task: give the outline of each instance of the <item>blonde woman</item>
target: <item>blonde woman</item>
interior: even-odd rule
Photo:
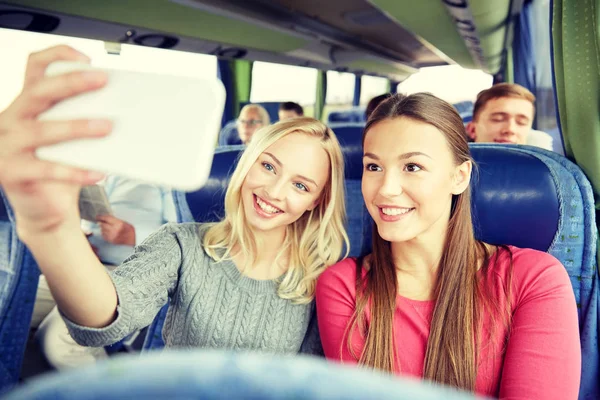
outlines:
[[[279,353],[297,353],[303,343],[314,343],[319,335],[305,337],[313,315],[312,303],[317,275],[341,257],[348,240],[344,228],[343,158],[336,138],[328,128],[314,119],[305,118],[266,127],[259,131],[240,159],[226,194],[224,220],[215,224],[170,224],[150,236],[121,266],[109,274],[95,256],[79,226],[77,196],[80,186],[100,179],[97,174],[39,160],[33,155],[36,147],[75,138],[104,136],[110,132],[110,121],[41,122],[36,116],[60,100],[104,86],[107,76],[76,73],[52,78],[44,77],[44,70],[50,62],[57,60],[87,60],[85,56],[64,45],[30,55],[23,92],[0,116],[0,182],[15,212],[18,234],[34,255],[73,337],[80,344],[91,346],[107,345],[150,323],[160,308],[170,299],[171,303],[163,332],[167,347],[197,347],[248,349]]]

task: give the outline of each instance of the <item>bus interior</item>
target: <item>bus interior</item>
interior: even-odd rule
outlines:
[[[0,89],[0,112],[20,91],[27,54],[52,45],[66,43],[91,56],[95,66],[180,75],[219,77],[228,93],[208,184],[194,192],[172,192],[179,222],[214,221],[223,214],[222,202],[232,168],[243,149],[237,140],[236,119],[244,104],[261,104],[268,112],[272,123],[278,120],[279,104],[291,100],[303,106],[305,114],[325,122],[338,135],[345,157],[347,223],[351,257],[370,252],[371,221],[361,199],[362,139],[367,101],[380,94],[430,92],[455,105],[466,125],[471,120],[473,103],[478,92],[500,82],[519,83],[537,96],[533,128],[544,136],[545,146],[471,144],[471,152],[481,170],[472,190],[477,237],[491,243],[504,243],[547,251],[561,261],[569,273],[578,305],[582,354],[581,399],[600,398],[600,355],[598,332],[600,294],[598,283],[597,214],[600,207],[600,43],[600,3],[596,0],[419,0],[184,0],[78,1],[4,0],[0,2]],[[31,379],[51,370],[39,353],[30,325],[39,273],[35,260],[16,234],[14,217],[6,198],[0,210],[0,393],[27,385]],[[110,354],[144,351],[163,347],[161,331],[167,304],[143,333],[106,351]]]

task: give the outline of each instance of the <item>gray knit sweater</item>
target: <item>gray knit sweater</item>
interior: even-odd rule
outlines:
[[[116,342],[137,330],[149,325],[161,307],[171,300],[163,331],[166,347],[190,347],[223,348],[241,350],[256,350],[273,353],[302,353],[322,354],[313,304],[297,305],[276,296],[277,282],[270,280],[255,280],[242,275],[231,261],[217,263],[206,254],[201,244],[206,225],[194,223],[168,224],[152,235],[135,249],[135,253],[110,274],[118,294],[117,319],[108,326],[100,329],[79,326],[64,317],[72,337],[82,345],[99,347]]]

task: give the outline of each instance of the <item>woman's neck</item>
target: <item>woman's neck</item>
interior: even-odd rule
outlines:
[[[251,265],[247,265],[246,253],[238,248],[233,248],[233,261],[241,272],[244,275],[257,280],[269,280],[277,278],[286,272],[289,264],[289,256],[286,254],[280,255],[282,249],[284,245],[286,232],[282,230],[275,232],[253,231],[253,238],[257,246],[257,252],[255,260]]]
[[[404,242],[391,242],[391,249],[393,260],[396,270],[398,282],[398,293],[405,297],[416,300],[431,300],[436,283],[438,266],[443,254],[445,235],[425,235],[429,237],[416,238],[410,241]]]

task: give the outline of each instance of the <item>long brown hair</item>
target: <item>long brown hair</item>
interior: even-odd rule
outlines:
[[[475,239],[472,221],[470,187],[462,193],[453,196],[451,210],[443,253],[437,269],[437,277],[433,293],[435,304],[426,351],[423,374],[426,379],[469,390],[474,390],[482,319],[482,308],[490,309],[493,315],[500,315],[508,327],[509,311],[501,308],[498,302],[483,296],[478,276],[478,270],[481,265],[481,276],[485,277],[484,286],[487,282],[490,252],[485,244]],[[393,327],[393,321],[398,289],[396,271],[392,256],[390,242],[381,238],[375,225],[373,231],[373,248],[366,274],[363,279],[363,258],[357,261],[357,290],[356,311],[348,327],[346,344],[360,364],[393,373],[396,357]],[[371,127],[383,120],[400,117],[414,119],[434,126],[445,135],[457,166],[471,159],[462,119],[452,106],[430,94],[420,93],[406,97],[399,95],[391,97],[374,110],[364,129],[363,142]],[[365,345],[359,357],[351,346],[352,333],[357,326],[365,337]],[[371,320],[367,327],[364,316],[367,305],[371,311]],[[508,300],[509,291],[504,289]]]

